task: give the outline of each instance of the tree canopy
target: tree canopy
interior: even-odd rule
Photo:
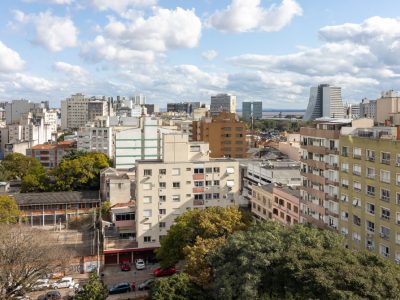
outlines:
[[[14,179],[21,179],[25,176],[29,174],[37,176],[45,174],[45,170],[38,160],[34,158],[25,156],[25,155],[18,153],[12,153],[7,155],[1,163],[2,169],[6,170],[8,174],[7,180]]]
[[[274,222],[266,222],[252,227],[247,231],[236,232],[228,238],[226,243],[215,249],[208,257],[214,273],[212,291],[216,299],[398,299],[400,292],[400,268],[393,263],[375,254],[366,251],[354,252],[344,247],[342,237],[334,232],[298,225],[291,227],[286,227]]]
[[[195,244],[197,238],[210,239],[226,237],[235,231],[245,229],[251,221],[244,215],[236,208],[211,207],[203,210],[191,210],[186,212],[177,218],[175,224],[171,226],[165,238],[160,241],[161,246],[157,251],[157,257],[160,261],[162,267],[168,267],[174,265],[180,260],[184,258],[184,248]]]
[[[20,211],[16,202],[13,198],[7,195],[1,195],[0,198],[0,223],[12,224],[18,222],[21,215],[21,211]]]
[[[108,296],[108,291],[107,289],[101,281],[99,277],[96,273],[92,273],[89,278],[89,281],[85,284],[84,284],[82,289],[79,293],[75,298],[75,299],[80,300],[106,300]]]

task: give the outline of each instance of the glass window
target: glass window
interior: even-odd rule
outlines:
[[[214,180],[214,186],[219,186],[220,184],[219,180]]]
[[[386,152],[381,152],[381,163],[384,164],[390,164],[390,153]]]
[[[197,174],[203,174],[204,172],[204,168],[194,168],[194,173]]]
[[[381,181],[386,183],[390,183],[390,172],[385,170],[381,170],[380,173],[380,179]]]
[[[159,175],[166,175],[166,169],[159,169]]]
[[[144,169],[144,176],[151,176],[152,174],[152,170],[150,169]]]
[[[159,222],[159,228],[165,228],[166,226],[166,222]]]
[[[166,188],[166,182],[159,182],[159,187],[162,188]]]
[[[366,176],[371,179],[374,179],[375,177],[375,169],[373,168],[367,167],[366,170]]]
[[[151,236],[144,236],[144,242],[146,243],[151,242]]]
[[[143,202],[144,204],[148,204],[152,202],[152,197],[150,196],[144,196],[143,198]]]
[[[175,176],[180,175],[180,168],[173,168],[172,171],[172,175]]]
[[[172,197],[172,201],[176,202],[180,202],[180,195],[173,195]]]
[[[214,167],[213,169],[214,173],[219,173],[220,172],[220,168],[218,167]]]
[[[212,173],[212,168],[208,167],[206,169],[206,173]]]
[[[390,210],[386,208],[383,208],[382,206],[381,211],[381,218],[384,219],[389,220],[390,218]]]
[[[150,209],[145,210],[143,212],[143,216],[146,218],[148,218],[152,216],[152,210]]]
[[[382,187],[381,192],[381,200],[386,201],[390,201],[390,191],[387,189],[383,189]]]
[[[166,215],[166,209],[159,209],[159,214],[162,215]]]
[[[388,247],[385,245],[381,244],[380,247],[380,254],[383,256],[388,257],[389,255],[389,247]]]
[[[361,148],[356,148],[356,146],[353,150],[353,158],[360,159],[361,157]]]
[[[375,224],[372,222],[368,220],[367,219],[366,224],[367,230],[371,232],[374,232]]]
[[[203,187],[204,185],[204,181],[194,181],[194,185],[197,187]]]
[[[173,182],[173,188],[180,188],[180,182]]]
[[[357,176],[360,176],[361,174],[361,166],[357,164],[354,164],[353,167],[353,174]]]
[[[366,211],[371,214],[374,214],[375,212],[375,205],[370,203],[367,203],[366,206]]]
[[[160,203],[161,202],[165,202],[166,200],[166,196],[164,195],[160,195],[159,198]]]
[[[151,190],[152,186],[150,183],[144,183],[142,184],[143,190]]]
[[[367,195],[371,196],[375,196],[375,187],[373,186],[367,185]]]

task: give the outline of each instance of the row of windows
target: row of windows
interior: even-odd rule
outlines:
[[[380,199],[383,201],[390,202],[391,194],[390,190],[386,188],[380,188]],[[375,186],[369,185],[367,185],[365,189],[366,194],[370,197],[375,197],[376,193],[376,189]],[[362,190],[362,186],[361,182],[353,181],[353,187],[354,191],[359,192],[363,191]],[[342,179],[341,186],[345,189],[349,189],[349,181],[346,179]],[[400,204],[400,194],[398,191],[396,194],[396,204]]]
[[[391,162],[391,153],[389,152],[380,152],[380,162],[384,164],[390,164]],[[376,157],[375,150],[366,149],[365,152],[365,159],[369,161],[375,161]],[[362,157],[362,149],[354,146],[353,151],[353,158],[357,159],[361,159]],[[342,146],[341,153],[342,156],[346,156],[346,157],[350,155],[350,147],[346,146]],[[395,158],[396,159],[395,163],[399,164],[400,162],[400,154],[397,154]]]
[[[120,221],[135,220],[135,214],[133,213],[128,213],[124,214],[116,214],[115,217],[115,221]]]
[[[380,181],[386,183],[390,183],[391,181],[391,172],[387,170],[380,170]],[[368,178],[372,179],[376,179],[375,176],[376,178],[375,168],[370,167],[366,167],[365,170],[365,176]],[[362,168],[361,165],[355,164],[353,164],[353,175],[360,176],[361,176],[362,172]],[[346,173],[349,172],[349,164],[347,163],[342,163],[341,166],[341,170]],[[396,184],[400,185],[400,173],[396,173]]]
[[[72,209],[76,209],[93,208],[98,207],[98,203],[76,203],[72,204],[59,204],[39,205],[20,205],[18,209],[28,211],[35,210],[59,210]]]

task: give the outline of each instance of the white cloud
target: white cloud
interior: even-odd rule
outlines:
[[[69,76],[80,80],[86,80],[89,75],[89,74],[86,70],[81,67],[76,65],[73,65],[60,61],[53,63],[53,66],[55,70],[63,73]]]
[[[202,52],[202,54],[201,54],[203,58],[210,61],[216,58],[218,54],[218,52],[214,50],[209,50]]]
[[[283,0],[280,5],[273,4],[268,8],[261,7],[261,0],[232,0],[232,3],[225,9],[221,11],[217,11],[207,20],[207,24],[219,30],[226,32],[264,31],[269,32],[278,31],[290,23],[293,17],[302,15],[302,9],[298,3],[294,0]]]
[[[17,52],[9,48],[3,43],[0,40],[0,72],[3,73],[13,72],[18,71],[22,69],[25,63],[24,61]]]
[[[180,48],[192,48],[198,45],[201,35],[201,22],[193,10],[186,10],[178,7],[174,10],[155,8],[153,11],[153,15],[147,18],[140,17],[133,21],[129,21],[121,22],[111,18],[109,22],[104,28],[104,34],[96,36],[95,40],[85,43],[82,47],[81,52],[84,58],[93,61],[99,61],[104,60],[111,61],[115,60],[120,63],[127,63],[131,61],[140,62],[149,62],[169,49]]]
[[[129,7],[141,7],[152,6],[156,4],[158,0],[89,0],[90,4],[98,9],[103,11],[106,10],[112,10],[121,13],[125,12]]]
[[[42,12],[38,14],[25,14],[18,10],[14,12],[14,19],[19,23],[24,24],[33,23],[36,33],[33,43],[40,45],[53,52],[58,52],[67,47],[74,47],[77,45],[78,35],[78,30],[71,19],[68,17],[61,17],[53,15],[50,11]]]

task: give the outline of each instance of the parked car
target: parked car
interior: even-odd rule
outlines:
[[[130,263],[128,262],[122,262],[120,266],[121,271],[130,271],[131,269]]]
[[[37,300],[62,300],[60,292],[56,291],[50,291],[45,294],[38,297]]]
[[[76,285],[72,277],[63,277],[58,281],[52,284],[51,287],[55,289],[66,288],[72,288],[76,287]]]
[[[170,267],[165,269],[158,268],[153,271],[153,275],[156,277],[168,276],[172,275],[176,273],[176,268],[174,267]]]
[[[44,290],[50,288],[50,286],[49,279],[38,279],[34,284],[32,287],[32,290],[37,291]]]
[[[151,287],[154,281],[154,279],[148,279],[146,280],[140,284],[138,286],[138,290],[149,290]]]
[[[117,294],[129,292],[131,291],[131,285],[129,283],[125,282],[124,283],[120,283],[116,284],[110,288],[109,289],[109,294]]]
[[[145,269],[145,263],[143,259],[136,259],[135,262],[135,266],[137,270],[141,270]]]

